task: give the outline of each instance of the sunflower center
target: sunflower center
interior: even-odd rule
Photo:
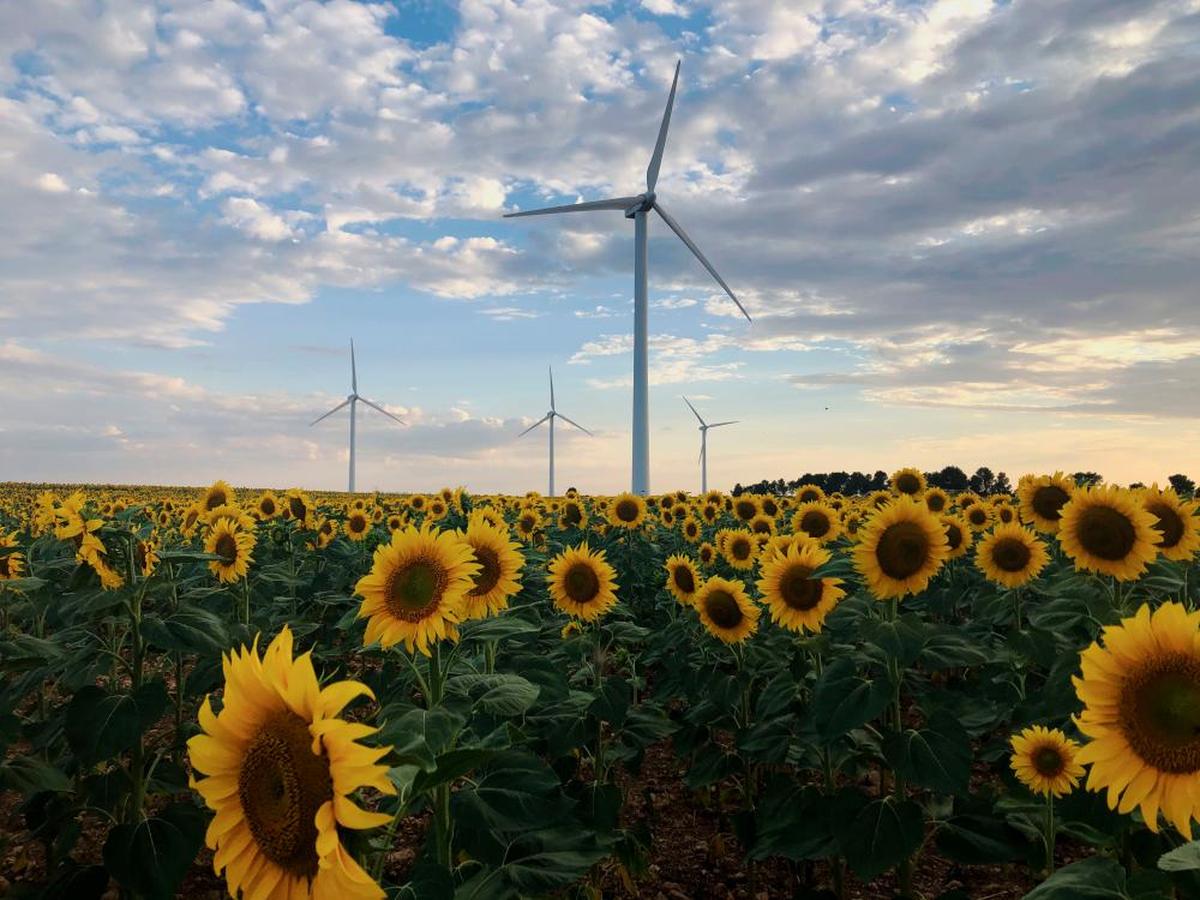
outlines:
[[[896,481],[896,489],[903,494],[916,494],[920,489],[920,482],[918,478],[911,473],[904,473],[899,476]]]
[[[446,572],[442,567],[424,559],[418,559],[397,571],[393,576],[388,594],[388,610],[395,617],[411,623],[423,620],[439,605],[447,580]]]
[[[987,514],[985,510],[978,505],[973,505],[968,512],[968,517],[971,523],[975,525],[982,525],[986,523],[987,519]]]
[[[1117,510],[1106,506],[1095,506],[1085,509],[1080,515],[1077,530],[1080,543],[1089,554],[1110,561],[1123,560],[1132,550],[1136,541],[1136,533],[1133,525],[1127,517]]]
[[[1175,774],[1189,774],[1200,771],[1200,661],[1180,654],[1174,654],[1148,664],[1126,679],[1118,702],[1118,712],[1121,731],[1134,751],[1147,763],[1162,771]]]
[[[1147,510],[1153,514],[1157,520],[1154,526],[1162,535],[1156,546],[1162,548],[1169,549],[1177,545],[1184,535],[1184,524],[1178,513],[1167,504],[1160,501],[1153,501],[1147,505]]]
[[[211,493],[206,503],[206,510],[212,510],[227,503],[226,495],[220,491]]]
[[[823,512],[816,510],[810,510],[804,514],[801,520],[801,530],[810,536],[816,538],[820,538],[826,535],[830,529],[831,525],[829,519]]]
[[[773,500],[763,500],[762,507],[763,514],[773,517],[778,513],[778,507]]]
[[[232,534],[228,533],[223,533],[218,538],[214,547],[214,551],[225,565],[231,565],[236,561],[238,554],[238,549],[236,540]]]
[[[268,859],[295,876],[312,879],[318,870],[316,814],[322,805],[333,798],[333,786],[328,758],[312,753],[312,739],[306,721],[290,711],[283,711],[266,721],[246,751],[238,778],[238,795],[245,818],[257,846]]]
[[[672,575],[675,586],[684,593],[689,594],[694,593],[696,588],[694,576],[690,568],[684,565],[679,565],[674,568]]]
[[[350,524],[351,530],[356,533],[366,530],[366,519],[360,515],[355,516],[351,517]]]
[[[615,508],[616,517],[623,522],[630,523],[637,520],[639,511],[638,505],[635,501],[629,500],[623,500],[618,502]]]
[[[1059,776],[1065,767],[1065,761],[1057,748],[1046,745],[1038,748],[1036,752],[1031,756],[1031,761],[1034,767],[1041,776],[1051,778]]]
[[[756,506],[751,502],[742,501],[736,505],[736,515],[740,518],[747,521],[755,516],[756,510]]]
[[[708,593],[705,599],[705,609],[709,617],[717,627],[726,630],[736,628],[741,622],[744,616],[735,596],[723,589],[714,589]]]
[[[945,509],[946,503],[946,499],[942,494],[932,493],[926,496],[926,502],[927,506],[931,511],[936,513],[941,512]]]
[[[891,578],[899,580],[907,579],[921,570],[928,560],[930,550],[929,541],[923,529],[915,522],[904,521],[888,526],[880,537],[876,549],[876,558],[883,573]]]
[[[590,565],[580,562],[573,565],[566,574],[563,580],[564,590],[569,599],[576,603],[581,604],[591,602],[598,594],[600,590],[600,583],[598,575]]]
[[[813,609],[819,604],[823,591],[823,581],[810,578],[813,570],[807,566],[797,565],[788,569],[781,579],[779,588],[781,597],[789,608],[802,611]]]
[[[1031,559],[1031,553],[1029,547],[1021,540],[1011,537],[1006,537],[999,540],[993,545],[991,554],[993,563],[999,568],[1007,572],[1020,572],[1028,565]]]
[[[474,597],[484,596],[491,592],[496,586],[501,576],[501,567],[498,555],[492,547],[480,546],[472,548],[477,562],[480,564],[480,570],[473,576],[474,584],[468,595]]]
[[[737,538],[730,543],[730,552],[733,557],[740,561],[748,559],[751,553],[751,544],[746,538]]]
[[[1048,520],[1055,521],[1061,518],[1061,510],[1071,497],[1062,487],[1055,485],[1047,485],[1038,488],[1034,493],[1031,501],[1034,511],[1041,517]]]

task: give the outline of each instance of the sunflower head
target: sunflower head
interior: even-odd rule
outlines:
[[[547,578],[550,596],[555,605],[563,612],[589,622],[598,619],[609,611],[617,602],[616,592],[617,586],[615,569],[606,561],[604,551],[593,551],[584,543],[577,547],[566,549],[551,561]]]
[[[208,563],[209,570],[223,583],[235,582],[245,577],[253,560],[252,553],[256,540],[254,530],[245,528],[235,517],[217,517],[210,526],[204,545],[205,551],[219,557]]]
[[[693,561],[688,557],[676,554],[669,557],[663,566],[667,572],[666,587],[671,594],[681,605],[690,606],[700,585],[701,581]]]
[[[1159,490],[1156,484],[1140,492],[1143,506],[1155,519],[1152,527],[1162,536],[1156,544],[1157,550],[1164,558],[1177,561],[1191,560],[1200,546],[1200,529],[1197,525],[1197,502],[1182,500],[1173,489]]]
[[[736,529],[725,532],[722,544],[722,554],[731,567],[740,570],[748,570],[753,568],[758,550],[758,546],[754,539],[753,533],[743,529]]]
[[[889,480],[892,490],[901,495],[918,497],[926,490],[926,479],[919,469],[906,467],[895,472]]]
[[[702,565],[707,566],[711,566],[718,555],[717,548],[711,543],[706,541],[701,543],[697,549],[697,557]]]
[[[218,480],[203,492],[200,502],[202,508],[206,511],[212,510],[220,506],[230,505],[236,502],[235,493],[228,483],[223,480]]]
[[[614,497],[607,511],[607,519],[613,526],[631,530],[640,527],[646,519],[647,509],[646,499],[638,495],[628,492],[624,492]]]
[[[853,552],[856,567],[873,594],[881,601],[923,591],[946,557],[947,551],[947,537],[941,522],[930,513],[924,504],[907,497],[900,497],[874,514],[862,531],[862,537]]]
[[[807,501],[797,506],[792,516],[793,533],[805,535],[822,544],[828,543],[837,539],[841,532],[841,520],[837,512],[824,501]]]
[[[935,487],[931,487],[926,489],[922,497],[928,509],[935,514],[942,514],[948,509],[950,501],[946,492],[940,488]]]
[[[799,487],[796,491],[794,497],[797,503],[819,502],[825,499],[825,493],[823,489],[817,485],[813,484],[806,484]]]
[[[517,543],[510,540],[507,529],[493,525],[479,517],[469,523],[466,531],[460,533],[462,539],[470,548],[479,569],[472,577],[472,586],[465,596],[465,612],[467,618],[482,618],[507,608],[509,599],[521,590],[520,572],[525,560]]]
[[[1019,780],[1032,791],[1043,796],[1051,795],[1061,797],[1071,792],[1078,784],[1085,771],[1077,761],[1079,744],[1071,740],[1059,729],[1048,729],[1042,726],[1032,726],[1013,736],[1010,741],[1012,751],[1010,762],[1013,771]]]
[[[1020,479],[1017,491],[1020,515],[1023,521],[1033,525],[1037,530],[1047,533],[1057,533],[1063,508],[1070,500],[1076,488],[1074,482],[1059,472],[1046,476],[1025,476]]]
[[[802,632],[819,632],[825,619],[844,595],[837,578],[814,578],[814,573],[831,558],[830,552],[811,540],[791,543],[785,551],[775,553],[763,565],[757,587],[770,612],[772,621],[791,631]]]
[[[973,544],[973,533],[960,515],[939,515],[939,520],[945,530],[947,538],[947,560],[964,556]]]
[[[279,500],[273,492],[269,491],[265,491],[256,501],[254,511],[258,518],[263,521],[267,521],[273,519],[281,513],[282,508]]]
[[[999,526],[982,538],[976,548],[976,565],[990,581],[1010,589],[1023,586],[1038,576],[1048,563],[1048,554],[1042,541],[1030,530],[1015,523]]]
[[[1063,507],[1058,532],[1059,541],[1065,553],[1072,558],[1077,569],[1103,573],[1122,581],[1133,580],[1141,576],[1147,564],[1155,558],[1161,534],[1154,528],[1155,518],[1143,505],[1137,495],[1112,485],[1077,489],[1068,503]]]
[[[351,540],[356,542],[364,540],[370,531],[371,522],[365,511],[354,507],[346,517],[344,527],[346,534]]]
[[[736,581],[714,576],[705,581],[696,594],[693,605],[706,629],[711,635],[728,644],[741,643],[757,631],[760,612],[757,606],[751,602],[746,593],[744,584],[740,580]]]
[[[744,523],[748,523],[754,519],[760,512],[760,505],[757,498],[754,495],[744,494],[733,499],[733,512],[736,518]]]

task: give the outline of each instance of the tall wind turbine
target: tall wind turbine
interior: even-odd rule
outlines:
[[[359,395],[357,389],[357,375],[353,339],[350,344],[352,384],[352,390],[345,400],[313,422],[310,427],[315,425],[337,412],[348,405],[350,410],[349,453],[349,465],[348,492],[355,493],[356,428],[356,403],[361,402],[390,418],[402,425],[408,424],[368,399]]]
[[[740,420],[730,420],[710,424],[705,422],[691,402],[684,396],[684,401],[694,414],[700,423],[699,428],[701,435],[701,448],[698,461],[701,467],[701,493],[707,493],[707,431],[711,428],[721,427],[727,425],[735,424]]]
[[[560,418],[569,424],[589,435],[594,436],[585,428],[564,415],[556,411],[552,367],[549,372],[550,398],[550,409],[545,416],[523,431],[518,437],[522,437],[532,431],[545,422],[549,422],[549,479],[547,496],[551,497],[555,496],[554,427],[556,418]]]
[[[615,198],[506,214],[505,218],[601,210],[620,210],[635,224],[634,281],[634,354],[632,452],[632,492],[644,495],[649,492],[648,344],[647,214],[653,210],[691,251],[750,322],[750,317],[734,293],[710,262],[657,198],[655,189],[667,136],[681,66],[678,62],[654,149],[646,172],[646,191],[638,195]]]

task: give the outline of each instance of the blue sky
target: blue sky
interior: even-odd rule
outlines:
[[[9,212],[0,226],[0,479],[203,483],[219,476],[239,483],[338,488],[345,483],[345,420],[307,425],[348,391],[348,340],[358,345],[362,392],[411,422],[405,430],[366,410],[360,428],[359,487],[417,491],[460,482],[479,491],[544,487],[545,436],[514,437],[546,410],[546,366],[554,365],[561,408],[597,436],[559,434],[559,484],[605,493],[628,486],[632,229],[619,213],[505,222],[503,211],[634,192],[641,183],[676,58],[684,67],[659,193],[753,312],[748,326],[681,245],[651,224],[652,486],[696,488],[697,435],[681,393],[714,417],[744,422],[712,436],[709,477],[716,485],[836,469],[991,465],[1011,472],[1093,468],[1118,481],[1161,479],[1192,464],[1198,428],[1192,387],[1200,373],[1200,309],[1194,291],[1200,232],[1200,11],[1193,0],[1054,3],[711,0],[505,0],[57,2],[0,6],[0,201]]]

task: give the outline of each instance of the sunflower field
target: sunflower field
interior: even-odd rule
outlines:
[[[804,485],[790,495],[473,496],[460,489],[405,496],[249,491],[218,482],[205,490],[0,484],[0,895],[24,898],[197,897],[471,900],[524,897],[942,898],[1200,898],[1200,678],[1197,502],[1168,489],[1079,486],[1061,474],[1022,477],[1014,494],[949,494],[902,468],[885,491],[847,497]]]

